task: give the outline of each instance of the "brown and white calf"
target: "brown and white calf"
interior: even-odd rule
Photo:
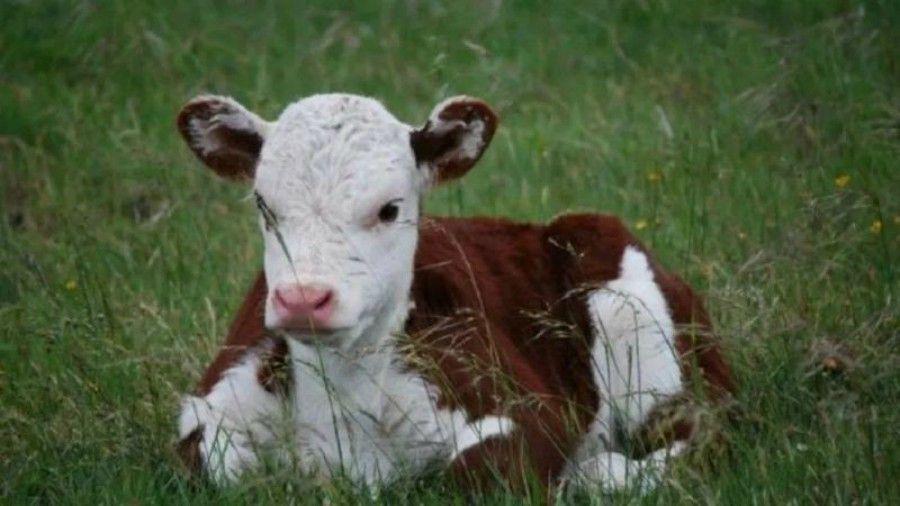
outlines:
[[[372,485],[442,464],[452,476],[474,487],[503,483],[520,488],[530,476],[547,485],[573,482],[615,488],[658,477],[670,455],[682,450],[697,430],[693,407],[698,396],[721,401],[734,387],[701,301],[680,278],[665,271],[615,216],[589,214],[563,215],[545,225],[486,218],[436,218],[421,215],[422,197],[432,186],[462,177],[478,161],[494,134],[498,118],[483,101],[460,96],[439,104],[421,129],[399,122],[378,101],[354,95],[328,94],[308,97],[289,106],[274,123],[265,121],[229,98],[203,95],[189,102],[179,114],[178,128],[195,154],[220,176],[252,183],[265,247],[263,267],[232,325],[226,342],[193,394],[184,399],[179,419],[180,451],[189,464],[221,483],[233,482],[266,459],[299,465],[300,470],[326,480],[338,473]]]

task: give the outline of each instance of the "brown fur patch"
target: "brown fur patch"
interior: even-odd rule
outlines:
[[[209,393],[225,371],[237,364],[248,350],[262,345],[267,336],[263,319],[267,289],[264,274],[258,274],[231,324],[224,344],[204,374],[195,391],[196,395],[203,397]]]

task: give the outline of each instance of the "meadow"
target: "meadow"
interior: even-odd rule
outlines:
[[[174,129],[175,114],[186,100],[202,91],[231,95],[269,119],[298,97],[329,90],[377,96],[402,120],[421,124],[436,101],[454,94],[478,95],[496,107],[503,121],[486,158],[461,183],[435,192],[427,211],[447,215],[497,214],[524,220],[544,220],[573,209],[619,214],[669,268],[684,275],[705,297],[741,386],[736,402],[741,416],[722,430],[727,447],[711,466],[677,465],[662,487],[649,495],[576,496],[563,503],[896,504],[900,499],[900,310],[897,300],[900,206],[900,3],[797,0],[534,2],[413,0],[359,3],[341,9],[332,2],[147,1],[21,1],[0,2],[0,499],[4,503],[240,504],[245,502],[466,504],[466,497],[436,476],[399,483],[374,495],[341,482],[320,487],[283,473],[260,474],[229,490],[188,481],[172,450],[179,395],[191,389],[218,346],[242,295],[261,263],[261,242],[247,188],[215,179],[194,160]],[[513,505],[523,499],[499,493],[484,502]]]

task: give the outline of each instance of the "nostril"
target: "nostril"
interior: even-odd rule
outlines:
[[[287,308],[289,306],[288,302],[285,298],[283,291],[280,289],[275,289],[275,301],[277,305],[283,307]]]
[[[324,308],[330,304],[333,298],[333,291],[326,291],[315,304],[314,307],[315,310],[320,310]]]

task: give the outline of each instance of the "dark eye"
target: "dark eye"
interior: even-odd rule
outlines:
[[[379,220],[383,223],[389,223],[393,222],[397,219],[399,212],[399,207],[393,202],[389,202],[382,207],[379,211],[378,216]]]

